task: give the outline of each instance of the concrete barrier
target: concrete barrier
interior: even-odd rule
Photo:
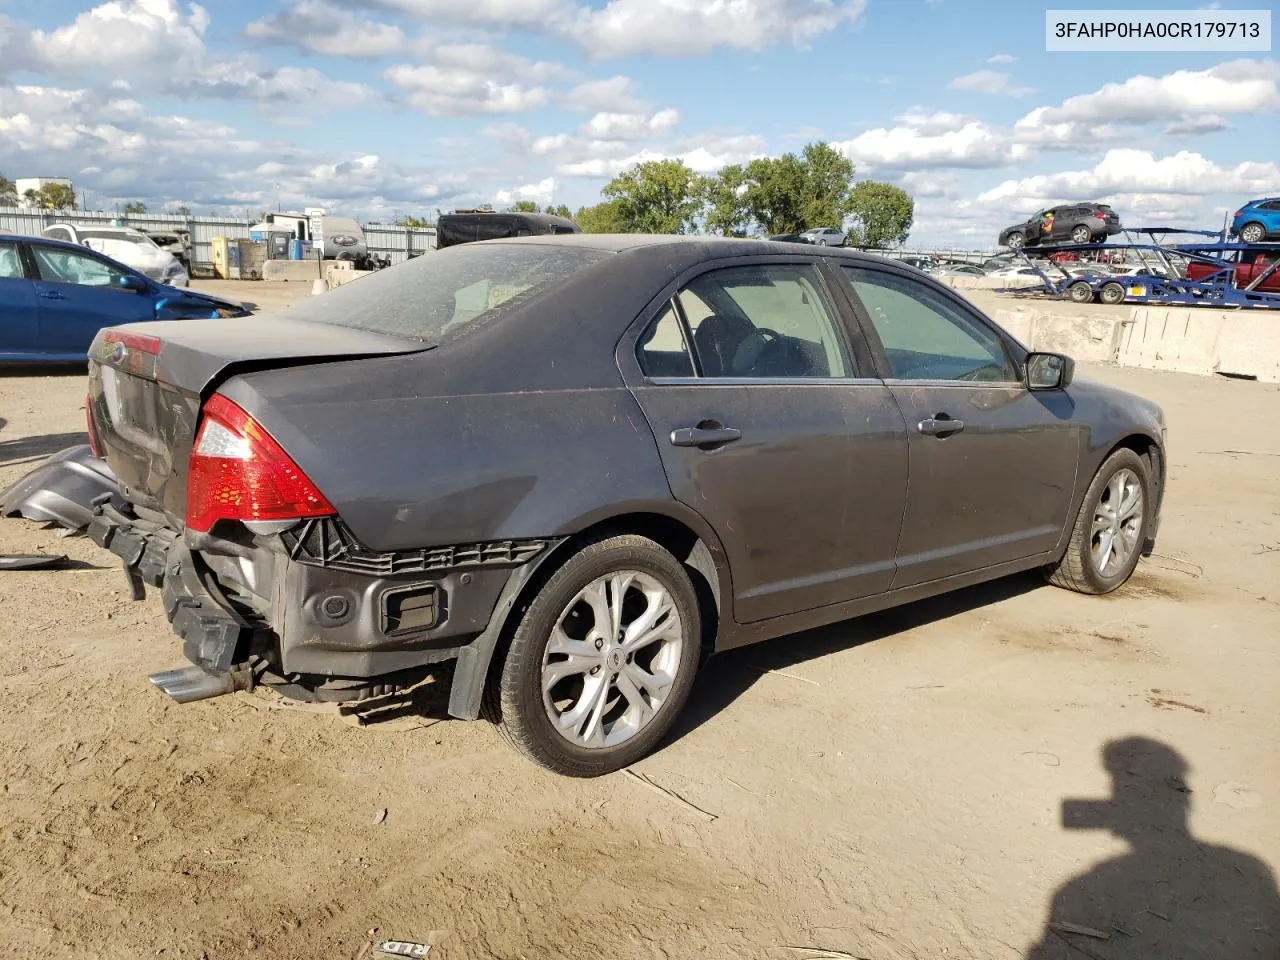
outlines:
[[[1081,362],[1108,363],[1116,361],[1124,329],[1130,322],[1128,318],[1106,315],[1061,315],[1024,307],[1016,309],[998,309],[991,318],[1031,350],[1064,353]]]
[[[316,262],[312,260],[268,260],[263,264],[262,279],[269,281],[281,281],[311,283],[321,277]],[[367,275],[370,271],[356,270],[350,262],[328,260],[323,263],[324,270],[323,277],[330,287],[335,287]]]
[[[1220,311],[1197,308],[1135,307],[1120,341],[1116,358],[1122,365],[1205,375],[1221,374],[1248,377],[1268,382],[1280,382],[1280,315],[1273,311],[1251,310]]]

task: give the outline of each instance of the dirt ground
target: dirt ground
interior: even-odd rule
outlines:
[[[1280,386],[1093,367],[1085,375],[1143,393],[1165,406],[1170,432],[1171,478],[1158,550],[1126,588],[1108,598],[1086,599],[1022,577],[725,655],[706,667],[675,738],[636,770],[693,807],[624,774],[582,783],[547,775],[512,753],[488,724],[446,721],[429,687],[413,710],[367,725],[245,693],[178,707],[148,685],[146,674],[182,661],[155,594],[132,604],[113,560],[84,538],[61,539],[33,522],[0,519],[0,552],[67,553],[73,570],[0,573],[0,898],[0,954],[26,957],[361,958],[376,938],[431,941],[439,958],[567,958],[629,960],[850,956],[875,960],[918,958],[1271,958],[1280,957],[1280,914],[1271,873],[1280,863],[1280,435]],[[0,487],[82,435],[83,372],[0,376]],[[302,295],[254,283],[244,299]],[[1062,807],[1072,797],[1115,801],[1096,807]]]

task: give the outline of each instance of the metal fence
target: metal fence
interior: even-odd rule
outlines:
[[[190,234],[192,268],[198,272],[212,269],[212,242],[215,237],[249,239],[249,228],[256,221],[245,218],[188,216],[165,214],[124,215],[112,212],[56,211],[0,207],[0,229],[23,235],[39,236],[47,226],[61,222],[87,226],[107,226],[118,220],[121,224],[146,230],[165,231],[186,231]],[[435,228],[413,228],[381,223],[364,226],[369,254],[380,257],[389,257],[394,264],[435,248]]]

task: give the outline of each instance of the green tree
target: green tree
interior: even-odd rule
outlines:
[[[175,215],[186,217],[191,217],[191,211],[189,207],[185,205],[180,205],[173,210]]]
[[[742,196],[750,218],[768,235],[794,233],[805,229],[804,206],[805,169],[801,160],[792,152],[778,157],[758,158],[749,162],[745,169],[746,190]]]
[[[435,226],[434,221],[424,218],[419,218],[411,216],[405,216],[400,218],[396,221],[397,225],[409,228],[430,228]]]
[[[132,201],[125,204],[122,208],[122,212],[126,215],[139,215],[147,213],[147,206],[141,201]]]
[[[16,203],[17,197],[16,184],[4,176],[0,174],[0,204],[5,205],[12,205]]]
[[[547,205],[544,211],[546,214],[558,216],[568,219],[573,219],[572,211],[564,204],[562,203],[558,205]]]
[[[701,185],[702,194],[706,207],[704,220],[706,231],[727,236],[744,237],[753,221],[746,197],[749,187],[745,168],[739,164],[731,164],[724,167],[715,175],[704,178]]]
[[[620,201],[610,200],[588,207],[581,207],[573,218],[584,233],[620,233],[633,232],[624,221],[620,208]]]
[[[839,227],[847,216],[854,183],[854,166],[848,158],[823,141],[804,146],[802,153],[804,180],[802,199],[802,217],[806,228],[827,227]]]
[[[50,183],[43,186],[39,192],[39,203],[44,209],[57,210],[74,210],[76,207],[74,189],[66,184]]]
[[[914,202],[910,195],[899,188],[887,183],[866,180],[854,185],[847,210],[852,220],[848,241],[852,245],[874,248],[883,248],[900,245],[906,240],[913,222]]]
[[[519,200],[511,205],[510,212],[519,213],[535,213],[539,212],[538,204],[531,200]]]
[[[618,215],[628,232],[665,234],[682,233],[690,230],[702,207],[700,180],[697,174],[680,160],[665,159],[638,163],[633,168],[618,175],[603,188],[602,193],[608,199],[616,202]]]

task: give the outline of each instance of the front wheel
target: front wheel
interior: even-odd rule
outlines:
[[[1005,245],[1010,249],[1019,249],[1025,245],[1025,235],[1019,231],[1015,231],[1007,235]]]
[[[699,661],[701,629],[697,599],[688,572],[670,553],[646,537],[623,535],[588,544],[564,562],[546,582],[523,613],[490,696],[490,710],[507,739],[531,760],[557,773],[578,777],[600,776],[625,767],[647,755],[666,734],[688,698]]]
[[[1096,595],[1108,593],[1123,585],[1131,576],[1140,557],[1150,519],[1151,499],[1151,480],[1146,462],[1131,449],[1123,448],[1111,454],[1098,470],[1084,498],[1065,553],[1058,563],[1046,569],[1046,577],[1052,584],[1081,593]]]

